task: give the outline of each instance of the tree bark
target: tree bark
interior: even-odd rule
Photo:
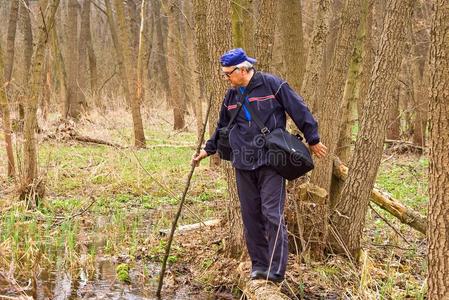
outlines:
[[[320,125],[321,141],[327,146],[329,155],[325,158],[319,160],[315,162],[315,168],[311,177],[311,182],[325,189],[329,193],[330,189],[332,170],[332,156],[335,152],[337,144],[341,117],[341,110],[340,108],[342,101],[345,83],[353,49],[355,44],[357,32],[360,23],[361,11],[362,10],[359,1],[353,0],[347,0],[341,16],[341,24],[331,65],[329,71],[327,82],[317,115],[317,118]]]
[[[365,222],[365,216],[368,206],[370,196],[382,155],[387,123],[387,112],[391,105],[391,92],[400,69],[404,47],[404,39],[406,26],[411,14],[413,0],[406,1],[400,0],[388,1],[387,12],[378,50],[375,61],[375,67],[372,72],[370,88],[361,119],[361,127],[358,134],[353,157],[349,165],[349,174],[331,216],[331,222],[336,232],[331,238],[332,249],[337,252],[349,254],[353,257],[358,257],[360,249],[360,241]],[[343,241],[343,245],[337,242],[337,240]]]
[[[323,67],[324,53],[327,38],[329,30],[329,20],[330,0],[320,0],[318,6],[315,23],[310,44],[307,61],[305,69],[305,73],[302,85],[301,93],[303,97],[307,102],[313,113],[316,111],[315,107],[316,99],[316,92],[318,88],[321,71]]]
[[[42,67],[44,60],[46,44],[49,34],[48,30],[55,26],[54,19],[57,8],[59,4],[59,0],[41,0],[40,5],[41,12],[38,19],[39,24],[38,27],[36,45],[32,57],[30,83],[30,88],[25,106],[24,135],[23,154],[24,152],[24,178],[23,183],[25,188],[22,190],[21,197],[27,200],[28,207],[33,207],[35,202],[43,191],[39,187],[33,186],[38,177],[37,158],[37,144],[35,132],[37,125],[36,115],[41,82],[41,77]]]
[[[182,64],[181,51],[181,36],[179,20],[180,16],[180,4],[179,0],[168,0],[165,8],[168,16],[168,28],[167,51],[169,75],[170,96],[169,103],[173,109],[174,121],[173,130],[180,130],[185,128],[185,116],[186,106],[185,99],[182,92],[181,69]]]
[[[283,0],[279,2],[280,18],[280,22],[278,26],[279,27],[283,61],[284,62],[285,78],[293,89],[300,92],[304,76],[305,66],[305,56],[302,21],[302,9],[300,0]]]
[[[53,56],[55,60],[56,72],[58,73],[59,81],[59,91],[60,95],[59,96],[61,103],[62,111],[62,115],[65,120],[68,116],[69,100],[68,96],[68,92],[67,75],[65,63],[63,57],[59,43],[57,30],[55,25],[51,30],[50,34],[51,44],[51,49]]]
[[[14,61],[14,56],[15,52],[14,49],[16,32],[17,24],[17,20],[19,5],[19,0],[10,0],[10,8],[7,34],[6,57],[5,55],[4,77],[7,85],[11,79],[13,69]]]
[[[31,59],[33,51],[33,36],[32,32],[30,15],[29,6],[29,0],[20,1],[19,13],[20,11],[20,25],[23,36],[23,43],[24,65],[24,72],[22,80],[22,85],[24,86],[28,85],[30,73]],[[19,106],[19,119],[23,122],[24,116],[23,100],[21,96],[18,98]]]
[[[160,0],[154,0],[152,3],[154,23],[155,29],[155,46],[154,44],[155,51],[156,71],[156,75],[159,81],[162,86],[163,91],[169,99],[170,97],[170,91],[168,75],[167,63],[167,59],[165,54],[167,53],[166,47],[164,43],[163,22],[162,23],[161,5]],[[204,33],[205,26],[201,28]]]
[[[12,134],[10,113],[9,102],[6,94],[5,87],[5,81],[2,75],[4,72],[3,53],[2,48],[0,43],[0,113],[2,113],[2,118],[4,137],[5,146],[7,159],[6,159],[8,167],[7,168],[7,173],[8,177],[15,177],[15,168],[14,155],[11,134]]]
[[[88,107],[86,97],[88,90],[88,75],[89,71],[88,64],[88,42],[90,34],[90,0],[84,0],[83,5],[81,11],[81,19],[79,39],[78,52],[78,71],[77,75],[78,85],[77,87],[79,92],[80,101],[84,104],[86,108]]]
[[[449,144],[449,27],[449,2],[445,0],[438,0],[433,3],[435,13],[432,26],[431,35],[430,64],[431,76],[430,117],[430,150],[429,173],[429,189],[428,230],[428,283],[429,287],[428,298],[438,300],[449,299],[449,198],[449,152],[447,148]]]
[[[274,0],[259,0],[259,9],[258,24],[255,35],[256,44],[255,49],[255,57],[257,60],[257,66],[259,71],[269,72],[271,68],[272,54],[273,47],[274,43],[274,35],[276,27],[276,14],[274,13],[277,9],[278,1]]]

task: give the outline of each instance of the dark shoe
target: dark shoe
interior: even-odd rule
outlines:
[[[284,276],[277,274],[269,274],[268,277],[268,281],[274,282],[275,283],[279,283],[283,281],[284,281]]]
[[[267,273],[268,272],[259,270],[255,270],[251,272],[250,277],[251,280],[262,279],[266,279],[267,277]]]

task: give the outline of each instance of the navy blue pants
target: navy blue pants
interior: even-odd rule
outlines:
[[[264,166],[251,171],[236,169],[236,175],[237,185],[241,208],[245,237],[249,254],[252,262],[252,270],[270,271],[271,274],[279,275],[283,277],[285,274],[288,256],[288,238],[283,216],[285,200],[285,180],[270,167]]]

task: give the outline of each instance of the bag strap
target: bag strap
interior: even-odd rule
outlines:
[[[256,124],[257,124],[260,129],[260,132],[264,135],[266,135],[270,133],[270,130],[264,124],[259,117],[255,110],[252,109],[251,105],[247,105],[246,107],[249,111]]]
[[[232,125],[239,113],[243,105],[243,103],[249,92],[249,89],[255,74],[254,74],[250,80],[244,92],[241,96],[239,101],[236,104],[238,108],[236,112],[231,118],[226,127],[226,130],[228,130],[231,125]]]

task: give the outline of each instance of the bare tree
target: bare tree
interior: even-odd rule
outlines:
[[[365,221],[365,216],[382,155],[387,123],[387,112],[391,105],[391,93],[400,70],[403,55],[405,30],[411,15],[413,1],[394,0],[388,2],[386,16],[378,50],[375,60],[375,67],[372,71],[371,80],[367,101],[365,103],[361,120],[361,126],[358,134],[353,157],[349,164],[349,174],[331,216],[331,225],[335,234],[331,236],[333,249],[354,257],[358,257],[360,246],[360,241]]]
[[[24,142],[23,146],[24,158],[24,171],[23,188],[21,193],[21,197],[27,199],[28,207],[33,207],[35,202],[43,191],[42,186],[38,181],[37,152],[36,132],[37,122],[36,115],[41,82],[41,76],[42,68],[45,57],[45,49],[49,34],[48,30],[54,26],[54,17],[59,4],[59,0],[44,0],[40,1],[40,14],[37,22],[39,22],[37,34],[36,45],[33,52],[30,75],[30,86],[25,104],[24,135]]]
[[[5,81],[2,75],[4,72],[3,53],[2,48],[0,43],[0,111],[2,114],[2,119],[4,136],[6,152],[7,156],[7,160],[8,169],[7,174],[10,178],[15,176],[15,167],[13,147],[12,143],[11,134],[12,134],[10,113],[9,102],[6,94],[5,87]]]
[[[181,76],[182,72],[181,68],[182,64],[181,53],[181,36],[179,20],[180,18],[180,4],[179,0],[168,0],[165,7],[168,17],[168,38],[167,43],[168,65],[169,75],[170,97],[169,102],[173,108],[174,122],[173,128],[177,130],[185,128],[185,118],[186,104],[182,92],[182,87]]]
[[[7,38],[7,43],[5,61],[4,75],[7,84],[11,79],[12,72],[13,70],[14,58],[15,48],[14,50],[16,32],[17,24],[17,20],[19,5],[19,0],[10,0],[10,8],[8,25]]]
[[[449,298],[449,245],[448,241],[449,233],[449,174],[448,170],[449,162],[449,152],[447,148],[449,141],[449,28],[449,2],[444,0],[438,0],[433,3],[435,13],[432,26],[431,35],[430,64],[431,76],[430,117],[430,146],[429,195],[430,193],[428,216],[428,263],[429,269],[428,282],[429,288],[428,295],[429,299],[441,300]]]

